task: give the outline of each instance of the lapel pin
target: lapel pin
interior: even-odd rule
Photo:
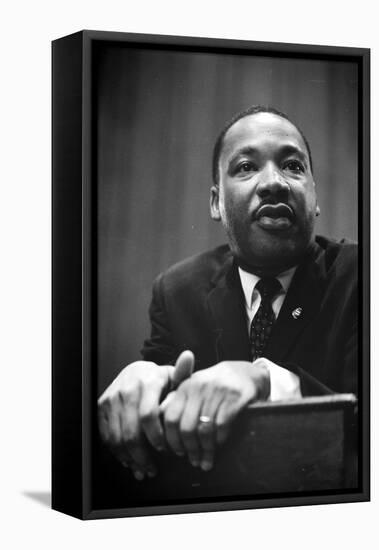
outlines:
[[[292,316],[295,320],[299,318],[301,316],[302,312],[302,308],[300,307],[297,308],[292,311]]]

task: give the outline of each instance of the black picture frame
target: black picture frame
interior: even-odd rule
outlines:
[[[369,448],[370,417],[369,334],[370,301],[369,278],[370,220],[369,216],[370,138],[370,53],[369,49],[168,36],[92,31],[83,31],[54,41],[52,50],[53,98],[53,199],[53,325],[52,448],[52,508],[83,519],[254,508],[365,501],[370,499],[370,471]],[[94,48],[111,43],[122,43],[130,46],[202,53],[232,53],[236,55],[248,55],[343,61],[348,60],[358,65],[358,218],[360,306],[360,335],[361,383],[358,397],[359,483],[357,489],[298,495],[276,495],[263,498],[216,499],[194,503],[189,501],[98,509],[94,508],[92,490],[93,456],[93,442],[96,437],[96,413],[95,384],[96,363],[97,281],[97,229],[96,212],[98,199],[94,182],[96,175],[94,132],[96,117],[94,109]]]

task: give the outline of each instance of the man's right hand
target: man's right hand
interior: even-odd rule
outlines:
[[[126,466],[131,468],[136,479],[141,480],[146,476],[152,477],[157,473],[149,451],[149,443],[158,451],[166,450],[165,438],[159,416],[160,412],[159,405],[161,401],[168,392],[177,388],[182,381],[191,376],[193,370],[194,358],[192,352],[185,351],[178,358],[175,366],[159,366],[152,362],[144,361],[137,361],[126,366],[98,400],[99,429],[102,440],[108,445],[115,456]]]

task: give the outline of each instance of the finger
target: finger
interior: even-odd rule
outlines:
[[[198,391],[191,391],[187,398],[180,423],[180,429],[181,439],[187,455],[192,466],[196,467],[200,465],[201,449],[198,434],[198,428],[200,412],[202,407],[202,398]]]
[[[236,400],[229,396],[225,399],[221,403],[217,412],[216,419],[216,441],[218,445],[223,444],[226,440],[229,434],[231,426],[240,409]]]
[[[118,457],[121,462],[122,465],[127,469],[131,468],[133,462],[130,457],[127,453],[126,454],[125,452],[123,457],[120,453],[119,457]]]
[[[132,465],[135,466],[134,462],[133,461],[130,456],[125,449],[120,449],[120,448],[115,452],[113,453],[115,456],[121,463],[126,469],[132,469]]]
[[[142,481],[145,477],[145,473],[141,471],[140,466],[135,463],[135,462],[127,452],[125,449],[121,451],[118,449],[116,457],[121,463],[124,468],[131,471],[136,480]],[[147,474],[148,477],[154,477],[155,473],[151,473],[148,469]]]
[[[137,480],[141,480],[145,477],[145,473],[152,477],[156,474],[156,470],[147,447],[147,441],[142,432],[139,418],[138,403],[138,397],[133,393],[124,408],[121,415],[122,445],[120,452],[125,451],[127,452],[135,464],[134,474]]]
[[[164,414],[168,406],[174,397],[175,397],[176,393],[177,392],[173,391],[169,393],[161,403],[159,406],[160,414]]]
[[[98,413],[98,426],[101,440],[105,443],[109,441],[109,435],[108,418],[104,410],[99,408]]]
[[[172,380],[173,389],[175,389],[185,380],[190,377],[193,371],[194,367],[195,360],[194,355],[190,350],[186,350],[181,353],[178,358],[176,362]]]
[[[217,413],[224,396],[224,393],[216,390],[213,394],[211,398],[204,401],[202,409],[200,413],[200,419],[209,419],[209,422],[200,422],[198,428],[198,434],[201,450],[201,459],[200,466],[202,470],[207,471],[212,470],[214,463],[214,459],[216,444],[216,421]]]
[[[173,451],[173,452],[179,456],[183,456],[185,453],[184,447],[180,435],[179,426],[182,413],[185,405],[186,397],[184,392],[176,391],[178,392],[172,392],[173,397],[171,399],[165,410],[163,418],[165,430],[165,434],[168,445]]]
[[[100,429],[103,434],[103,439],[108,443],[110,452],[125,468],[130,468],[139,479],[140,474],[138,474],[139,467],[135,463],[126,450],[122,445],[122,439],[121,416],[116,413],[112,414],[109,410],[107,415],[103,410],[99,415],[99,423]],[[110,435],[109,422],[110,416],[112,419],[112,430],[119,435]],[[104,430],[106,430],[105,435]]]
[[[152,460],[147,447],[147,442],[142,433],[140,436],[134,440],[127,443],[127,447],[121,451],[118,449],[118,457],[124,465],[129,466],[132,471],[135,478],[140,481],[144,479],[146,476],[151,477],[155,477],[156,473],[157,473],[156,468]]]
[[[121,449],[120,444],[118,444],[116,444],[115,437],[111,438],[110,434],[109,421],[109,415],[106,409],[106,406],[102,406],[99,410],[98,415],[98,422],[100,435],[102,440],[107,443],[110,451],[115,458],[122,463],[122,464],[126,469],[130,466],[132,461],[126,451],[127,450]],[[120,436],[118,437],[119,443],[120,443],[121,439],[121,433],[120,420],[119,416],[115,416],[113,420],[113,424],[117,422]]]
[[[157,451],[162,451],[166,449],[166,446],[164,434],[160,419],[160,409],[159,404],[160,390],[159,386],[155,388],[143,387],[139,408],[139,416],[142,428],[147,439]]]
[[[110,405],[110,403],[103,403],[98,413],[98,422],[100,435],[102,440],[107,446],[112,455],[118,460],[122,462],[122,459],[119,454],[120,450],[121,434],[120,417]]]
[[[121,436],[120,416],[117,404],[113,403],[107,409],[105,415],[107,426],[106,441],[110,446],[115,447],[120,444]]]

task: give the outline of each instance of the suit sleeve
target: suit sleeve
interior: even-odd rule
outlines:
[[[336,393],[349,393],[358,394],[358,322],[356,319],[351,325],[350,331],[345,337],[345,343],[339,350],[338,359],[334,359],[336,364],[338,361],[338,368],[334,369],[335,375],[331,378],[331,382],[326,384],[313,376],[304,369],[297,365],[289,363],[279,365],[289,370],[298,376],[300,381],[300,388],[302,396],[317,396],[328,395]],[[337,365],[331,365],[329,360],[329,369]]]
[[[152,361],[160,365],[165,364],[174,364],[175,362],[177,353],[172,342],[172,335],[165,304],[163,288],[163,275],[160,275],[155,281],[153,286],[152,299],[149,310],[149,314],[151,326],[150,338],[145,341],[141,352],[143,359],[147,361]]]
[[[300,367],[290,363],[286,363],[281,365],[284,368],[288,369],[299,377],[300,383],[300,389],[302,397],[313,396],[317,396],[330,395],[336,393],[332,389],[327,386]]]
[[[356,318],[354,323],[352,323],[351,331],[347,339],[345,349],[343,369],[343,375],[341,379],[339,391],[345,393],[353,393],[358,395],[358,373],[359,369],[358,354],[358,321]]]

